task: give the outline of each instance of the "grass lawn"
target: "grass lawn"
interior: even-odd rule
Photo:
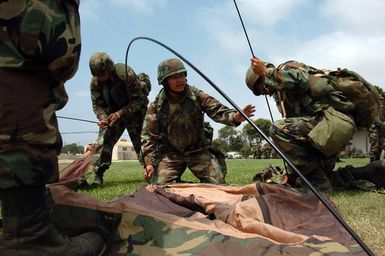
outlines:
[[[376,255],[385,255],[385,195],[371,192],[357,191],[349,191],[345,192],[335,192],[329,195],[343,218],[356,233]],[[141,187],[146,185],[142,175],[142,169],[137,161],[127,161],[123,162],[114,162],[111,167],[105,174],[105,181],[102,187],[83,191],[104,200],[109,200],[116,196],[129,194]],[[239,185],[252,183],[252,177],[259,172],[270,163],[275,166],[283,166],[283,161],[275,159],[227,159],[228,173],[226,180],[227,184]],[[342,166],[350,164],[356,166],[362,166],[370,162],[366,157],[359,159],[342,159],[343,162],[338,163],[337,166]],[[183,181],[199,182],[188,169],[182,177]]]

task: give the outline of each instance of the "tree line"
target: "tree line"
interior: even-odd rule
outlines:
[[[218,138],[213,140],[213,146],[219,149],[223,152],[236,151],[240,153],[245,158],[251,154],[253,145],[263,143],[263,139],[256,129],[255,129],[247,122],[240,131],[235,128],[230,126],[225,126],[218,130]],[[261,118],[259,119],[253,120],[254,124],[262,130],[265,135],[270,136],[270,128],[272,124],[270,120]]]

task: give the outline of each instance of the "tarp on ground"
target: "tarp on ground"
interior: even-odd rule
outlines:
[[[62,185],[49,186],[55,205],[51,217],[57,226],[66,234],[73,235],[89,230],[94,230],[103,233],[108,248],[104,255],[211,255],[297,255],[366,255],[345,230],[314,195],[299,192],[282,186],[263,183],[256,183],[243,186],[235,186],[200,184],[178,184],[166,186],[147,186],[130,195],[121,196],[110,201],[106,202],[85,194],[76,192]]]
[[[59,181],[55,183],[46,185],[49,186],[54,185],[63,185],[70,188],[77,188],[82,182],[86,182],[87,175],[88,177],[93,171],[94,166],[93,165],[96,159],[96,154],[100,153],[101,148],[101,144],[91,144],[86,148],[85,152],[79,159],[75,160],[60,171],[59,176]]]

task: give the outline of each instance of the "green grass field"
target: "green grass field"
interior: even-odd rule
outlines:
[[[367,245],[376,255],[385,255],[385,195],[371,192],[357,191],[347,191],[345,192],[335,192],[329,195],[343,218],[354,231]],[[116,196],[129,194],[146,184],[142,176],[142,169],[137,161],[126,161],[124,162],[114,162],[111,167],[105,174],[105,182],[102,187],[83,191],[104,200],[109,200]],[[226,180],[228,184],[239,185],[252,183],[252,177],[259,172],[270,163],[275,166],[283,166],[282,160],[270,159],[269,160],[263,159],[256,160],[252,159],[227,159],[228,173]],[[356,166],[363,166],[370,161],[365,158],[359,159],[342,159],[343,162],[337,164],[337,166],[343,166],[349,164]],[[187,169],[182,178],[184,181],[195,182],[199,182]]]

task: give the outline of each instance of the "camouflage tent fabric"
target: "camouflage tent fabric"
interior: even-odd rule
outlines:
[[[365,255],[361,248],[354,242],[346,231],[314,196],[306,194],[278,185],[261,183],[242,186],[231,186],[207,184],[175,184],[167,186],[149,186],[140,189],[132,195],[121,196],[108,202],[74,191],[61,185],[49,186],[55,206],[51,218],[64,233],[76,234],[83,230],[92,228],[101,232],[105,237],[107,248],[106,255],[275,255]]]
[[[61,170],[59,174],[59,181],[45,185],[48,187],[54,185],[62,185],[72,189],[75,189],[87,182],[86,179],[90,174],[94,172],[94,166],[93,164],[97,159],[101,149],[101,144],[90,144],[86,149],[85,153],[78,159],[74,161]]]

